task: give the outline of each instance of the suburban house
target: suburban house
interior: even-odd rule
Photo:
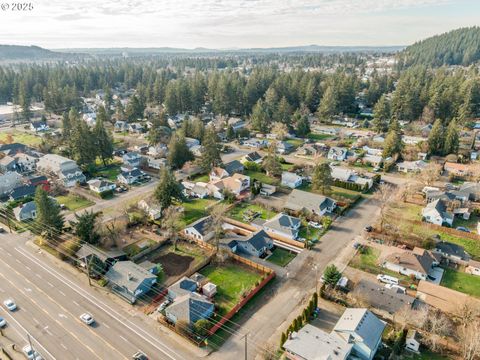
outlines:
[[[466,268],[465,267],[465,272],[473,275],[480,276],[480,261],[470,260],[472,259],[470,259]]]
[[[427,163],[422,160],[418,160],[416,161],[404,161],[396,164],[397,169],[399,172],[410,173],[420,172],[422,170],[427,166]]]
[[[247,140],[246,139],[243,143],[243,147],[244,146],[256,149],[260,149],[264,148],[268,146],[268,141],[263,139],[252,138]]]
[[[355,286],[353,293],[356,296],[367,301],[371,306],[390,315],[393,315],[397,312],[406,308],[408,309],[412,308],[415,300],[415,298],[398,289],[394,288],[389,289],[382,286],[375,282],[365,279],[361,279]]]
[[[223,167],[227,172],[230,175],[232,175],[236,173],[243,173],[245,169],[244,168],[243,164],[238,160],[232,160],[232,161],[225,163]]]
[[[462,246],[448,242],[442,241],[435,244],[435,247],[433,251],[441,255],[445,259],[454,263],[458,263],[462,264],[470,260],[470,255],[466,252]]]
[[[412,352],[417,353],[419,353],[421,342],[420,334],[416,330],[410,329],[409,328],[405,341],[405,349]]]
[[[260,195],[265,196],[269,196],[273,195],[276,191],[276,187],[273,185],[262,183],[261,186],[260,191]]]
[[[332,199],[321,195],[299,190],[295,188],[289,195],[285,204],[283,208],[296,212],[300,212],[305,210],[311,213],[322,217],[325,213],[329,213],[333,212],[336,206],[336,202]]]
[[[63,185],[67,187],[71,187],[76,185],[78,183],[83,183],[87,180],[85,176],[80,169],[75,161],[59,155],[53,154],[46,154],[38,160],[37,167],[38,171],[43,172],[48,175],[53,175],[59,178]]]
[[[445,162],[444,166],[444,170],[448,173],[446,174],[462,177],[471,175],[472,171],[471,167],[467,164],[463,164],[450,162]]]
[[[402,141],[406,144],[411,145],[415,145],[421,142],[429,141],[428,140],[428,138],[415,136],[402,135]]]
[[[468,194],[468,199],[472,201],[480,201],[480,183],[472,182],[466,182],[462,184],[461,184],[458,191],[462,192],[463,193]]]
[[[96,193],[100,194],[109,191],[115,190],[116,186],[116,184],[107,180],[99,179],[94,179],[87,181],[87,183],[89,185],[89,189]]]
[[[140,167],[142,157],[139,153],[135,152],[128,152],[122,156],[122,160],[125,165],[132,167]]]
[[[36,132],[40,132],[49,130],[49,127],[45,121],[32,121],[30,124],[30,130]]]
[[[128,123],[125,121],[123,121],[119,120],[114,123],[114,131],[117,132],[123,132],[127,130],[128,128]]]
[[[249,238],[245,239],[238,239],[231,241],[228,245],[231,250],[235,253],[242,252],[252,256],[259,257],[266,255],[268,251],[272,249],[274,245],[273,240],[263,229],[257,232],[252,234]]]
[[[117,177],[117,180],[121,183],[128,185],[132,184],[139,181],[144,175],[142,171],[137,168],[136,168],[131,169],[126,171],[122,171]]]
[[[329,160],[338,161],[342,161],[346,160],[348,152],[348,149],[343,147],[331,147],[329,151],[327,157]]]
[[[105,264],[109,267],[118,261],[123,261],[128,259],[126,253],[121,250],[105,250],[86,243],[84,243],[80,248],[75,254],[75,255],[79,261],[81,267],[85,267],[90,261],[93,256],[94,256]]]
[[[9,194],[9,199],[13,201],[19,200],[22,199],[29,197],[33,197],[35,195],[36,189],[36,185],[27,184],[25,185],[21,185],[12,190]]]
[[[4,157],[0,159],[0,172],[4,173],[7,172],[12,171],[16,171],[16,159],[8,155],[5,155]]]
[[[382,334],[385,328],[386,324],[377,318],[373,313],[366,309],[356,308],[347,308],[334,327],[333,332],[349,344],[353,344],[352,354],[361,359],[368,360],[372,360],[382,340]]]
[[[146,130],[144,126],[140,123],[136,122],[137,123],[132,123],[128,124],[128,131],[131,133],[141,134],[145,132]]]
[[[202,199],[207,197],[210,193],[206,183],[197,182],[187,193],[188,194],[193,197]]]
[[[317,360],[321,359],[332,360],[346,360],[352,351],[353,344],[345,341],[334,333],[328,333],[310,324],[307,324],[298,331],[292,333],[284,344],[285,354],[286,358],[292,360],[297,360],[301,359],[308,360]]]
[[[245,155],[242,159],[242,162],[253,162],[259,164],[263,161],[262,157],[258,152],[254,151]]]
[[[198,287],[198,286],[197,282],[185,276],[173,284],[169,287],[168,286],[168,291],[167,295],[170,300],[175,300],[175,299],[183,296],[189,293],[196,292]]]
[[[268,232],[276,234],[286,238],[294,240],[298,238],[299,230],[301,226],[301,222],[300,219],[281,213],[280,213],[271,219],[266,221],[263,225],[263,229]]]
[[[36,168],[37,163],[39,159],[38,160],[38,156],[35,156],[24,153],[18,153],[14,155],[13,156],[13,157],[15,161],[15,171],[19,172],[20,173],[29,173],[33,172]]]
[[[367,165],[370,164],[371,166],[378,167],[383,163],[383,157],[380,155],[365,154],[363,158],[362,157],[362,162]]]
[[[283,171],[281,177],[281,184],[290,188],[294,189],[302,185],[303,179],[304,178],[292,172]]]
[[[13,212],[15,217],[17,221],[22,221],[31,220],[35,219],[37,215],[36,210],[36,205],[34,201],[30,201],[13,209]]]
[[[148,149],[147,154],[156,158],[166,156],[168,151],[168,147],[166,145],[162,144],[156,144],[158,145],[150,146]]]
[[[221,167],[214,167],[211,171],[209,175],[210,182],[211,181],[217,181],[230,176],[230,175],[227,170]]]
[[[289,143],[284,141],[279,141],[281,142],[277,142],[276,147],[276,151],[277,153],[282,155],[291,153],[294,149],[294,147],[293,145]]]
[[[26,153],[32,150],[25,145],[26,144],[18,143],[12,143],[10,144],[0,144],[0,152],[4,153],[5,155],[9,155],[13,157],[15,154],[22,153]]]
[[[362,187],[362,188],[366,188],[370,189],[373,185],[373,180],[370,178],[361,176],[357,174],[354,170],[337,166],[331,166],[331,176],[333,180],[337,180],[346,183],[353,183],[358,185]]]
[[[197,139],[189,137],[186,137],[185,140],[187,147],[190,149],[195,146],[199,146],[200,145],[200,141]]]
[[[147,166],[150,168],[154,169],[159,170],[167,165],[167,160],[164,158],[155,158],[151,156],[145,156]]]
[[[107,272],[105,276],[109,283],[112,290],[119,295],[124,298],[132,304],[137,300],[137,298],[145,294],[150,291],[157,281],[157,276],[131,261],[119,261],[114,263],[112,267]]]
[[[234,194],[235,196],[239,196],[243,192],[249,190],[250,186],[250,177],[248,176],[236,173],[232,176],[207,184],[212,196],[218,199],[222,200],[224,197],[224,191],[227,190]]]
[[[19,173],[15,172],[8,172],[0,176],[0,196],[3,196],[9,193],[14,189],[19,186],[21,186],[23,182],[23,178]]]
[[[468,201],[470,195],[469,193],[458,190],[440,191],[442,190],[426,190],[425,193],[426,202],[429,203],[439,199],[446,202],[453,201],[455,200],[464,203]]]
[[[188,225],[184,230],[185,235],[199,240],[206,241],[210,240],[214,234],[210,227],[210,217],[208,216],[200,219]]]
[[[45,191],[49,191],[50,189],[50,185],[46,176],[42,175],[38,176],[36,176],[28,179],[28,180],[31,185],[38,186],[42,186],[42,187]]]
[[[150,200],[147,200],[143,199],[138,202],[138,207],[144,211],[146,213],[150,220],[158,220],[161,216],[161,206],[157,204],[156,204]]]
[[[214,313],[214,304],[205,297],[197,293],[191,292],[189,293],[177,298],[174,302],[165,309],[165,315],[168,320],[174,324],[178,321],[183,321],[191,325],[195,324],[199,319],[207,319]]]
[[[408,276],[413,276],[419,280],[426,280],[431,273],[433,268],[439,265],[441,258],[439,254],[416,247],[411,251],[405,250],[390,254],[383,260],[382,266],[392,271]]]
[[[454,216],[453,212],[447,211],[446,203],[442,199],[438,199],[431,202],[426,205],[422,210],[422,217],[426,222],[442,226],[445,223],[452,227]]]

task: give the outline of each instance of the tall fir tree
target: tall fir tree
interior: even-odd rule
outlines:
[[[373,128],[376,132],[381,133],[385,132],[387,129],[391,114],[389,102],[385,95],[382,95],[375,105],[373,110],[374,117],[372,122]]]
[[[457,123],[456,119],[452,119],[454,120],[451,120],[447,128],[444,145],[443,148],[443,154],[445,155],[452,154],[456,154],[458,153],[459,145],[459,136],[457,127]]]
[[[96,123],[93,132],[94,140],[96,147],[97,153],[100,158],[105,166],[107,165],[107,161],[113,158],[114,145],[113,144],[113,139],[110,133],[106,129],[104,125],[108,118],[108,116],[104,107],[100,106],[97,113]]]
[[[203,147],[201,161],[202,168],[206,171],[210,171],[214,167],[221,166],[222,162],[218,145],[219,141],[218,137],[213,127],[208,127],[205,133],[202,145]]]
[[[440,119],[437,119],[434,124],[429,134],[428,141],[428,146],[429,154],[436,155],[442,155],[444,148],[445,135],[444,134],[444,128]]]
[[[49,239],[56,238],[63,228],[64,222],[60,207],[55,200],[48,196],[48,193],[39,185],[36,190],[34,200],[36,207],[36,213],[37,215],[35,221],[37,225],[36,229],[41,229],[40,233]]]
[[[328,86],[323,95],[318,108],[318,114],[321,119],[327,121],[331,121],[332,116],[336,114],[337,112],[338,100],[334,89],[332,85]]]
[[[328,162],[320,162],[314,167],[312,175],[312,188],[320,191],[325,195],[330,189],[332,182],[331,170],[330,166]]]
[[[162,211],[167,209],[175,200],[180,201],[184,199],[181,186],[176,180],[171,170],[167,167],[163,167],[160,171],[160,177],[156,188],[154,192],[154,196],[157,201],[161,207]]]
[[[182,167],[185,163],[194,159],[194,156],[186,144],[185,137],[177,134],[173,134],[170,139],[168,147],[169,151],[167,158],[168,164],[174,169],[178,169]]]

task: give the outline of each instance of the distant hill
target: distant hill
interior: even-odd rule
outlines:
[[[409,46],[403,51],[399,55],[400,64],[404,66],[419,65],[433,66],[452,65],[463,65],[467,66],[480,61],[480,27],[476,27],[462,28],[431,37]]]

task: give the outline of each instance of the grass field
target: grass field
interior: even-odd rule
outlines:
[[[204,182],[208,183],[210,179],[208,174],[201,174],[194,177],[193,177],[191,181],[196,183],[197,182]]]
[[[291,169],[296,165],[289,163],[285,163],[281,164],[281,166],[282,170],[287,171],[293,170]]]
[[[268,210],[263,207],[259,205],[243,202],[243,203],[236,205],[226,214],[233,219],[241,222],[245,222],[244,215],[247,211],[257,212],[261,214],[259,217],[262,219],[267,220],[271,218],[277,214],[272,211]]]
[[[154,241],[150,239],[142,239],[124,247],[123,250],[129,257],[135,256],[136,255],[147,248],[151,247],[151,246],[155,245],[155,241]]]
[[[459,226],[467,228],[472,232],[478,233],[477,232],[477,225],[479,221],[479,217],[473,214],[472,214],[468,220],[465,220],[461,218],[455,217],[454,220],[452,228],[460,227]]]
[[[419,354],[416,354],[411,357],[405,357],[405,359],[418,360],[448,360],[449,358],[436,353],[433,353],[429,351],[423,351]]]
[[[280,248],[277,247],[272,253],[266,260],[270,262],[279,266],[284,267],[291,261],[296,257],[296,254],[287,250]]]
[[[218,307],[218,314],[223,315],[227,313],[242,299],[242,297],[255,287],[255,284],[261,280],[261,274],[244,266],[232,263],[227,264],[215,265],[209,265],[201,270],[200,273],[208,278],[213,283],[217,285],[217,293],[215,296],[215,302]]]
[[[116,181],[117,177],[120,173],[121,172],[119,163],[114,163],[106,166],[107,167],[100,166],[97,170],[95,174],[97,176],[101,176],[111,181]]]
[[[207,211],[209,207],[216,203],[216,200],[208,199],[195,199],[181,204],[184,208],[183,222],[185,226],[186,225],[199,219],[205,216],[209,213]]]
[[[263,183],[269,184],[272,185],[278,185],[280,182],[280,180],[266,175],[265,173],[256,171],[249,170],[245,170],[245,175],[249,176],[253,179],[255,179]]]
[[[37,136],[29,133],[18,131],[12,131],[10,132],[1,132],[0,135],[0,141],[1,141],[5,142],[8,137],[9,134],[12,135],[14,143],[15,142],[22,143],[28,146],[33,146],[38,145],[40,144],[42,140],[40,136]]]
[[[330,196],[336,200],[339,201],[353,202],[354,201],[361,196],[361,193],[355,191],[334,186],[331,186],[330,193],[328,196]],[[323,195],[320,191],[314,190],[312,188],[311,184],[306,184],[308,185],[304,185],[299,188],[301,190],[319,194]]]
[[[480,297],[480,277],[473,275],[461,272],[456,271],[451,269],[445,269],[445,271],[441,283],[441,285],[476,297]]]
[[[57,200],[59,204],[64,204],[67,208],[68,210],[73,211],[81,210],[82,209],[95,204],[91,201],[83,197],[73,194],[68,194],[70,195],[56,197]]]
[[[304,141],[301,139],[289,139],[285,141],[290,144],[296,148],[297,148],[303,145]]]
[[[322,141],[327,140],[332,138],[332,136],[331,135],[323,134],[310,133],[307,137],[310,139],[317,141]]]

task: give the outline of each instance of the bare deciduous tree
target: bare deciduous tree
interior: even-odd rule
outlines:
[[[379,202],[380,210],[380,231],[383,231],[384,225],[386,221],[386,211],[391,200],[394,192],[392,185],[385,183],[379,186],[375,194],[375,199]]]
[[[164,210],[162,220],[162,228],[166,230],[168,238],[172,241],[174,245],[174,249],[177,250],[178,233],[181,229],[180,222],[182,215],[175,206],[171,206]]]
[[[223,228],[224,218],[227,211],[228,205],[220,203],[211,208],[210,215],[210,219],[209,228],[213,233],[213,240],[215,244],[217,253],[218,252],[220,239],[223,234]]]
[[[430,346],[432,351],[436,352],[439,348],[439,342],[442,337],[451,335],[453,330],[453,325],[451,321],[443,312],[438,310],[431,312],[429,317],[425,324],[424,328],[430,333],[426,341]]]
[[[472,360],[476,359],[480,357],[480,320],[477,319],[469,323],[459,331],[460,342],[461,346],[462,356],[464,360]]]
[[[441,165],[434,163],[429,163],[417,176],[417,180],[425,186],[430,186],[434,185],[435,182],[439,180],[442,168]]]

